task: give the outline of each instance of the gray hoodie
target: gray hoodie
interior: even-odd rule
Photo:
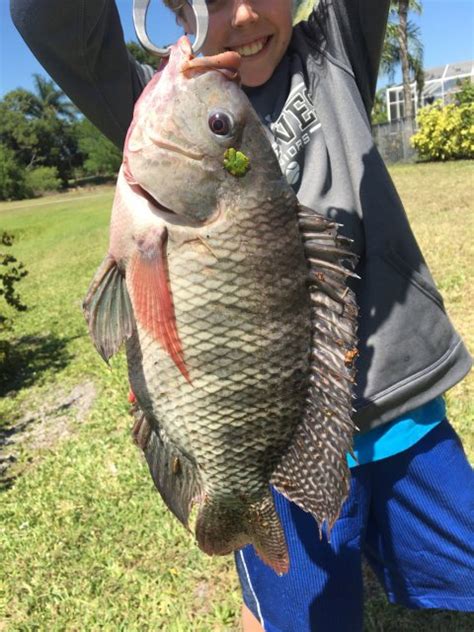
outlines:
[[[371,136],[370,118],[388,9],[389,0],[321,0],[308,21],[295,27],[289,49],[267,84],[246,91],[263,122],[285,173],[302,203],[342,223],[342,232],[354,240],[354,249],[360,257],[358,272],[362,279],[354,284],[360,310],[355,421],[364,432],[425,403],[449,389],[466,375],[472,363],[468,352],[448,318],[444,305],[410,228],[404,209]],[[16,26],[39,61],[88,118],[121,148],[132,115],[133,105],[151,75],[151,67],[138,65],[126,50],[114,0],[11,0],[11,13]]]

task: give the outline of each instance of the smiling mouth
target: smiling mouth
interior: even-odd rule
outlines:
[[[228,49],[236,52],[240,54],[243,58],[247,57],[251,57],[256,55],[262,51],[267,45],[272,37],[273,36],[266,36],[244,45],[240,46],[233,47]]]

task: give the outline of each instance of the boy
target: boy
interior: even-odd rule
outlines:
[[[242,54],[242,85],[263,122],[286,177],[297,192],[300,202],[341,223],[360,259],[360,280],[355,287],[360,311],[358,375],[355,421],[361,430],[354,445],[359,464],[353,463],[351,494],[333,531],[330,544],[320,539],[313,519],[275,493],[275,501],[287,536],[291,565],[289,573],[280,578],[257,558],[251,546],[235,554],[245,602],[245,630],[290,631],[356,631],[362,628],[361,556],[364,551],[392,600],[407,606],[469,610],[473,603],[473,526],[469,514],[473,501],[473,476],[457,436],[444,418],[443,393],[466,375],[472,360],[452,326],[407,221],[401,203],[371,137],[370,120],[389,0],[321,0],[308,21],[292,28],[292,0],[209,0],[209,32],[204,52],[209,55],[229,48]],[[11,0],[13,20],[37,57],[80,109],[118,145],[122,146],[136,99],[152,73],[127,56],[116,8],[112,0],[84,0],[72,4],[59,0]],[[165,0],[188,32],[194,31],[194,17],[190,6],[179,0]]]

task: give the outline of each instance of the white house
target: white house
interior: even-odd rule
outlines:
[[[452,102],[454,96],[459,89],[458,82],[468,78],[474,83],[474,61],[464,61],[430,69],[425,71],[425,77],[424,88],[420,100],[417,93],[415,81],[411,86],[415,114],[421,106],[422,107],[440,99],[445,104]],[[404,108],[403,85],[398,85],[386,89],[387,116],[390,122],[403,118]]]

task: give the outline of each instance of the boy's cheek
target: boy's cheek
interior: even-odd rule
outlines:
[[[201,52],[205,55],[208,56],[223,52],[226,45],[219,41],[216,41],[215,35],[221,33],[223,28],[221,24],[217,23],[210,15],[208,28],[208,32],[204,46]],[[186,34],[194,36],[196,31],[196,24],[194,14],[188,4],[185,10],[186,16],[186,20],[182,22],[181,26]]]
[[[184,16],[184,20],[178,20],[178,22],[182,27],[187,34],[194,34],[196,30],[196,24],[194,12],[190,5],[187,2],[183,8]]]

